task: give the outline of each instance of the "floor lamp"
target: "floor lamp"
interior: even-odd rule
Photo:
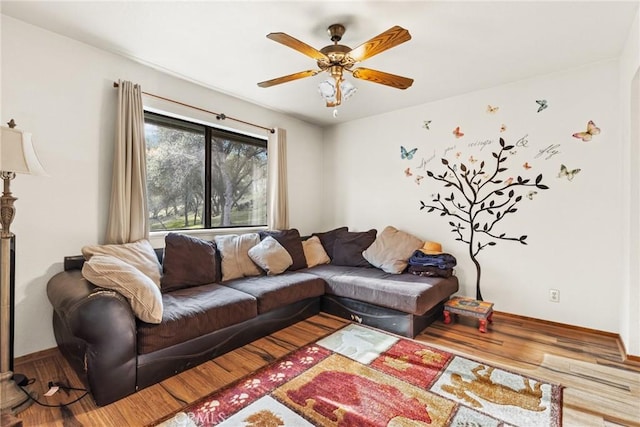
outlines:
[[[0,412],[8,412],[17,413],[29,406],[33,402],[18,386],[14,381],[12,369],[13,345],[12,339],[13,335],[13,300],[14,284],[11,279],[12,275],[11,256],[11,242],[14,235],[9,231],[15,215],[14,203],[16,199],[10,191],[10,182],[19,173],[39,175],[45,175],[44,170],[39,162],[31,140],[31,134],[15,129],[15,123],[13,119],[8,123],[9,127],[1,127],[0,142],[0,173],[4,186],[4,190],[0,200],[0,256],[0,301],[1,305],[0,318]]]

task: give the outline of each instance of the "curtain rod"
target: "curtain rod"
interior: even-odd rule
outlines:
[[[211,114],[215,115],[217,120],[223,120],[227,119],[259,128],[266,130],[273,134],[275,133],[275,129],[266,127],[225,115],[222,113],[218,113],[188,104],[168,98],[142,91],[142,94],[170,102],[190,108]],[[117,82],[113,82],[113,87],[118,89],[119,83]]]

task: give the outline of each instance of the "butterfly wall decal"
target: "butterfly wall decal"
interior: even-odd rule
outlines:
[[[577,169],[570,170],[563,164],[561,164],[560,169],[560,171],[557,177],[560,178],[565,177],[570,181],[574,180],[572,179],[582,170],[579,168],[575,168]]]
[[[409,177],[413,175],[413,174],[410,169],[410,167],[407,167],[404,172],[406,177]]]
[[[460,158],[460,157],[462,153],[460,152],[456,152],[455,156],[456,158]]]
[[[419,185],[421,184],[421,180],[425,177],[421,175],[417,175],[415,178],[415,183]]]
[[[459,126],[455,128],[452,133],[454,134],[456,138],[460,138],[464,136],[464,132],[463,134],[460,130],[460,128]]]
[[[415,148],[408,151],[407,150],[404,146],[402,146],[400,147],[401,151],[401,159],[404,159],[411,160],[418,149],[419,148]]]
[[[595,123],[591,120],[590,120],[587,125],[587,131],[585,132],[578,132],[573,134],[572,136],[576,138],[580,139],[584,142],[585,142],[591,141],[593,135],[597,135],[601,132],[600,128],[596,127]]]
[[[523,165],[523,168],[527,170],[532,168],[532,166],[527,162],[526,161]]]
[[[476,163],[477,161],[477,159],[476,159],[471,155],[468,160],[471,163]]]
[[[506,125],[504,124],[502,124],[500,128],[500,132],[505,132],[507,129]]]
[[[488,113],[492,114],[497,112],[499,108],[498,106],[494,107],[490,105],[487,105],[487,113]]]
[[[539,113],[545,109],[548,108],[548,104],[547,100],[536,100],[536,102],[539,106],[537,112]]]
[[[430,130],[430,125],[432,121],[430,120],[424,120],[423,123],[423,127],[428,130]]]
[[[533,197],[538,193],[535,191],[530,191],[527,193],[527,197],[529,200],[533,200]]]

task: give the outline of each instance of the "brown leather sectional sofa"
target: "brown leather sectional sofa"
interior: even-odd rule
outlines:
[[[162,293],[164,312],[161,324],[144,323],[135,317],[128,301],[117,292],[97,287],[83,278],[81,271],[84,258],[69,257],[65,259],[65,270],[52,277],[47,286],[47,293],[53,307],[53,328],[59,348],[90,391],[97,405],[106,405],[210,359],[316,314],[322,311],[412,338],[441,314],[444,302],[459,289],[457,278],[424,277],[408,274],[389,274],[379,269],[327,264],[271,276],[247,277],[219,283],[213,283]],[[158,257],[162,262],[162,250],[157,250]]]

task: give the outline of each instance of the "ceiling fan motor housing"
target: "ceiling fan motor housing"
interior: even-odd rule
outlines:
[[[336,43],[340,41],[346,30],[345,27],[341,24],[333,24],[328,27],[327,31],[329,35],[332,42]]]
[[[318,61],[318,65],[321,69],[325,69],[329,66],[338,65],[345,66],[345,68],[350,68],[353,64],[353,62],[349,61],[344,62],[345,56],[348,53],[352,50],[350,47],[344,45],[337,44],[326,46],[319,51],[326,55],[329,59],[329,65],[322,61]]]

